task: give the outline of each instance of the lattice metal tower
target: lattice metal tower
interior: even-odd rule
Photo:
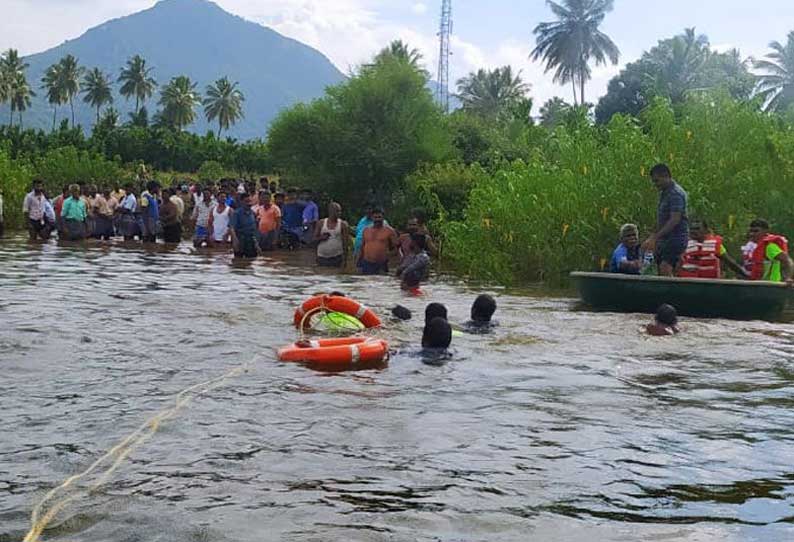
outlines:
[[[452,0],[442,0],[441,18],[439,35],[440,47],[437,81],[438,85],[437,92],[437,99],[442,108],[445,112],[449,112],[449,68],[450,46],[450,37],[452,30]]]

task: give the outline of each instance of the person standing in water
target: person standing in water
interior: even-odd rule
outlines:
[[[163,191],[163,201],[160,210],[160,220],[163,232],[164,242],[168,244],[178,244],[181,240],[181,222],[179,216],[179,208],[171,198],[172,192],[171,188]]]
[[[657,232],[642,244],[643,251],[655,251],[660,275],[672,277],[687,246],[689,238],[687,208],[688,195],[673,178],[669,167],[664,164],[657,164],[651,170],[652,182],[660,193],[660,197],[657,211]]]
[[[194,247],[199,248],[210,243],[210,234],[208,226],[211,213],[217,204],[213,198],[212,192],[209,187],[205,187],[201,192],[201,196],[196,202],[194,206],[192,217],[195,224]]]
[[[276,205],[272,203],[271,193],[266,190],[261,190],[258,195],[259,203],[254,209],[258,224],[258,235],[259,247],[261,251],[266,252],[273,251],[278,241],[278,236],[281,229],[281,222],[282,216],[281,209]]]
[[[70,187],[70,197],[64,201],[62,212],[62,216],[64,224],[65,239],[71,241],[83,240],[86,236],[87,232],[86,228],[87,210],[85,203],[81,197],[80,186],[73,183]]]
[[[388,274],[388,262],[390,253],[396,248],[398,239],[397,232],[385,223],[383,209],[373,209],[372,215],[373,225],[364,230],[362,247],[358,265],[364,275]]]
[[[212,246],[223,246],[231,243],[230,221],[233,211],[226,203],[227,195],[225,191],[219,191],[217,198],[217,203],[211,211],[208,223],[209,238]]]
[[[126,195],[122,201],[120,208],[120,228],[125,241],[130,241],[134,240],[135,236],[140,234],[139,226],[137,220],[136,215],[138,204],[135,192],[135,188],[132,184],[128,184],[125,191]]]
[[[318,242],[317,249],[317,262],[319,266],[341,268],[344,264],[345,256],[350,235],[348,223],[340,218],[341,212],[341,205],[335,202],[330,202],[328,209],[328,218],[321,220],[315,225],[314,240]]]
[[[252,210],[251,194],[245,193],[239,198],[240,207],[234,211],[231,217],[230,224],[232,243],[235,256],[239,258],[256,258],[258,254],[256,241],[257,229],[256,218]]]
[[[26,217],[30,240],[35,240],[39,237],[45,241],[49,236],[47,229],[44,213],[44,206],[43,181],[40,179],[35,179],[32,184],[32,191],[27,194],[24,199],[22,211],[24,216]]]

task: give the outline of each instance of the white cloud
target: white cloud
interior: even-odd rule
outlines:
[[[413,5],[411,9],[412,12],[417,15],[421,15],[425,14],[428,10],[428,8],[426,4],[421,2],[420,2],[413,4]]]

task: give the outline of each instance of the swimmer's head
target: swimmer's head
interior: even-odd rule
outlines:
[[[476,298],[471,309],[471,319],[476,322],[490,322],[491,319],[496,310],[497,306],[495,299],[491,296],[486,294],[482,294]]]
[[[436,317],[431,321],[427,327],[425,336],[423,339],[423,347],[437,349],[445,349],[450,346],[452,338],[452,330],[450,325],[446,319],[440,317]]]
[[[407,308],[401,305],[397,305],[391,311],[393,316],[401,320],[407,321],[411,319],[412,315],[411,311]]]
[[[655,318],[658,323],[666,326],[673,327],[678,324],[678,320],[677,311],[674,307],[668,304],[664,304],[658,308]]]
[[[426,326],[435,318],[439,317],[446,320],[448,315],[446,307],[442,304],[438,303],[431,303],[426,306],[425,312],[425,320]]]

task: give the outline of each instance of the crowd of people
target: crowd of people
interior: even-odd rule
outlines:
[[[768,220],[757,218],[751,222],[746,243],[742,248],[741,264],[732,258],[723,243],[723,239],[711,230],[706,220],[702,218],[688,218],[688,195],[673,178],[669,166],[659,163],[651,169],[652,181],[660,193],[656,232],[640,244],[640,232],[635,224],[625,224],[620,231],[620,243],[614,251],[610,263],[610,271],[614,273],[635,274],[655,274],[688,278],[715,279],[724,278],[724,268],[732,270],[737,278],[778,282],[794,283],[794,264],[788,253],[788,242],[785,237],[772,233]]]
[[[196,248],[230,249],[238,258],[255,258],[261,254],[277,250],[294,250],[304,247],[314,247],[318,266],[341,268],[346,267],[350,254],[360,274],[388,274],[390,261],[396,256],[399,262],[396,272],[404,290],[420,293],[419,286],[427,277],[432,256],[437,255],[437,248],[425,225],[424,214],[419,210],[414,212],[401,233],[386,221],[383,209],[371,203],[354,228],[342,219],[342,206],[336,202],[329,202],[326,217],[321,219],[319,207],[311,190],[291,188],[281,192],[277,184],[262,178],[258,182],[223,179],[217,183],[205,186],[184,184],[165,188],[153,180],[137,185],[133,183],[114,188],[72,184],[64,186],[61,194],[52,199],[45,193],[43,180],[34,180],[32,190],[24,197],[23,210],[31,239],[49,239],[55,232],[61,240],[78,241],[86,239],[109,240],[116,236],[128,242],[175,244],[189,237]]]

